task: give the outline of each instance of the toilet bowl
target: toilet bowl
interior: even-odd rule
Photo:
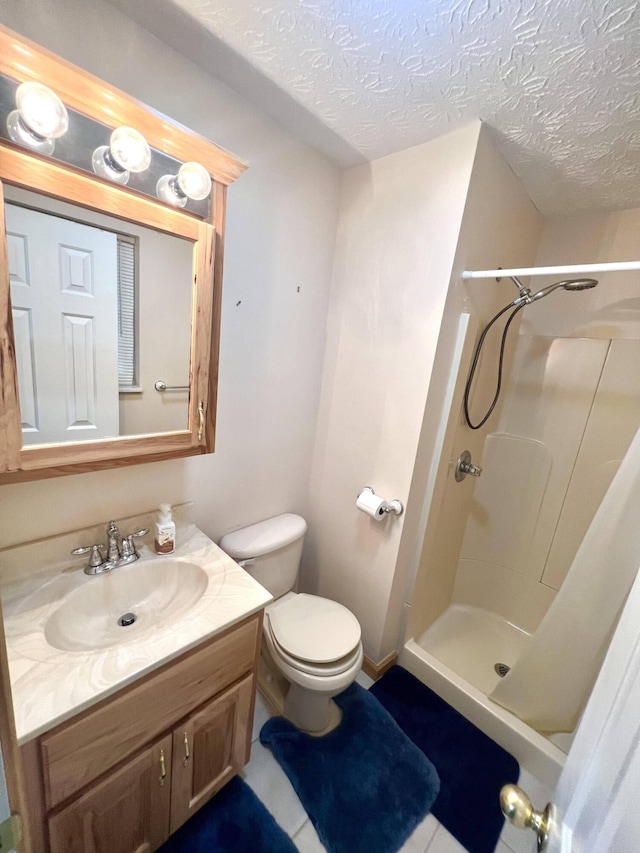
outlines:
[[[328,731],[340,722],[340,713],[332,698],[347,688],[355,679],[361,667],[363,656],[359,625],[353,614],[341,605],[328,599],[310,595],[290,593],[268,606],[263,626],[263,657],[267,671],[275,669],[289,682],[283,703],[276,694],[275,700],[281,713],[301,729],[316,733]],[[320,630],[328,609],[333,611],[326,621],[325,644],[320,643]],[[332,652],[325,650],[327,635],[331,635]],[[310,618],[306,625],[298,616],[298,610]],[[267,697],[273,701],[273,690],[266,689]],[[318,634],[309,631],[309,624],[314,624]],[[278,608],[283,601],[288,608]],[[343,614],[333,608],[342,608]]]
[[[311,733],[325,733],[340,722],[340,711],[332,699],[353,682],[361,667],[363,656],[360,626],[355,616],[343,605],[324,597],[294,592],[306,523],[299,515],[285,514],[227,534],[221,539],[220,546],[275,596],[275,600],[265,609],[259,678],[259,687],[276,710],[301,729]]]

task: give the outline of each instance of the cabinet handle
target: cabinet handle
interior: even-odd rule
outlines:
[[[160,784],[162,786],[164,785],[164,781],[167,774],[165,762],[164,752],[161,748],[160,753],[160,772],[161,774],[159,778]]]
[[[183,765],[185,768],[190,757],[190,752],[189,745],[188,736],[187,732],[184,732],[184,741],[183,739],[185,756],[183,763]]]

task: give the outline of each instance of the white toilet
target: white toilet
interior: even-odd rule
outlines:
[[[266,608],[263,629],[263,638],[259,684],[262,691],[279,712],[301,729],[313,733],[323,733],[332,729],[340,720],[340,712],[332,698],[345,689],[353,682],[361,667],[363,656],[360,626],[355,616],[343,605],[325,598],[293,591],[296,584],[306,525],[302,517],[289,512],[237,530],[222,537],[219,546],[272,594],[275,600]]]

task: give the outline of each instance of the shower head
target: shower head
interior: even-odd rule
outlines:
[[[568,291],[580,291],[593,288],[599,283],[596,279],[583,278],[581,279],[572,279],[559,281],[539,291],[531,296],[527,300],[529,303],[544,297],[558,288],[562,288]]]
[[[586,278],[582,279],[578,279],[566,280],[559,283],[565,290],[575,290],[577,291],[594,288],[598,284],[598,280]]]

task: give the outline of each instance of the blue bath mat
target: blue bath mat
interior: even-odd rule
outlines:
[[[159,848],[158,853],[234,853],[297,853],[296,847],[248,785],[236,776],[196,813]]]
[[[294,725],[280,717],[272,718],[263,725],[260,737],[262,743],[268,745],[285,771],[304,806],[325,848],[331,853],[396,853],[417,825],[428,812],[438,792],[439,780],[433,765],[403,733],[377,700],[355,683],[335,699],[343,711],[343,719],[335,730],[322,737],[315,737],[299,731]]]
[[[519,766],[516,760],[421,682],[401,667],[394,666],[372,686],[370,691],[390,713],[400,727],[434,764],[441,781],[440,791],[431,812],[470,853],[493,853],[504,823],[499,804],[499,791],[504,784],[518,782]]]

